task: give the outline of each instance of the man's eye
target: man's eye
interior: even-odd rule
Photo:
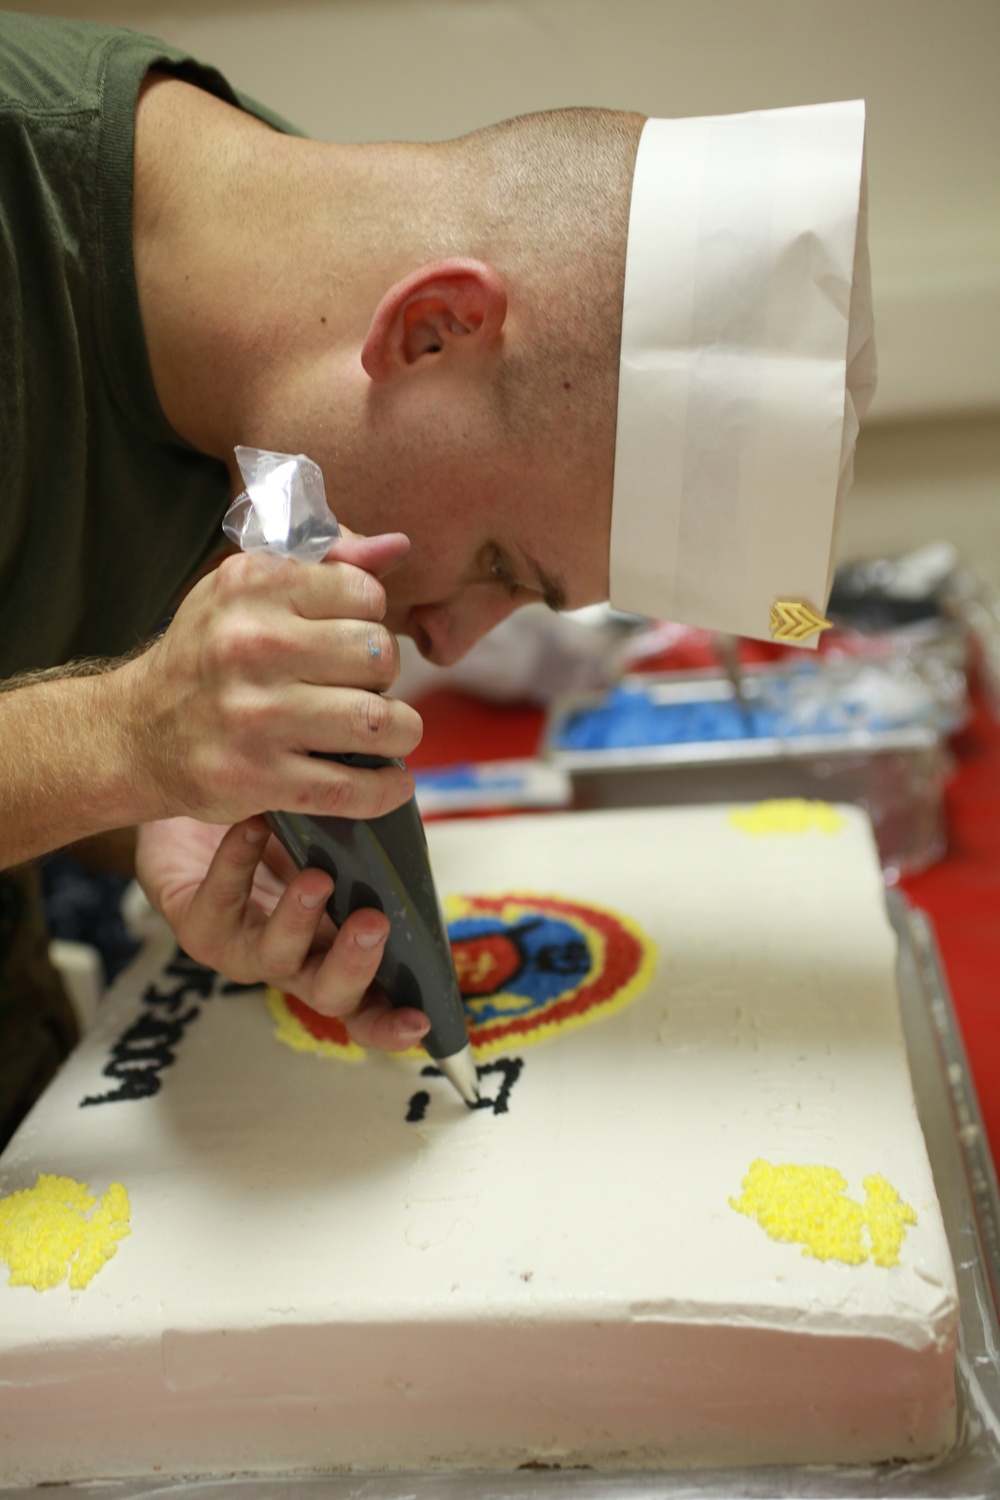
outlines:
[[[491,551],[490,572],[492,580],[500,584],[512,598],[517,596],[520,586],[516,578],[510,569],[502,553],[497,548]]]

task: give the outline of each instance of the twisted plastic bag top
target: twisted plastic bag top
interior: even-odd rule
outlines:
[[[237,445],[234,451],[246,488],[231,505],[222,522],[225,534],[243,550],[280,562],[290,558],[306,563],[319,563],[342,534],[327,504],[322,473],[318,465],[304,455],[291,455]]]

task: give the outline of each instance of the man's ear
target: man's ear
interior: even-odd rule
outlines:
[[[493,267],[475,259],[452,258],[425,265],[392,286],[381,300],[373,316],[361,353],[362,366],[373,381],[385,380],[394,370],[437,356],[462,339],[471,339],[484,351],[492,347],[501,332],[506,317],[507,301],[505,286]]]

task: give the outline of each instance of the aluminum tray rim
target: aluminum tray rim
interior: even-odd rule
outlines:
[[[818,758],[848,759],[861,755],[941,749],[944,739],[942,730],[926,724],[894,727],[886,730],[857,729],[840,734],[820,734],[762,737],[744,740],[689,741],[681,744],[645,745],[587,750],[564,747],[556,742],[563,727],[572,714],[602,705],[606,696],[604,691],[566,695],[554,701],[546,717],[538,755],[562,770],[576,774],[630,771],[688,764],[738,764],[756,761],[806,761]],[[733,700],[732,686],[722,674],[702,675],[680,673],[649,678],[626,677],[621,685],[640,687],[657,705]],[[760,681],[773,674],[762,668],[755,677],[747,676],[745,685],[750,698],[758,694]]]

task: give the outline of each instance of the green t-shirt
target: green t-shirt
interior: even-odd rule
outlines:
[[[221,540],[220,522],[230,495],[226,467],[192,450],[169,426],[155,396],[140,315],[132,246],[134,115],[139,86],[153,66],[173,73],[287,131],[286,123],[234,92],[221,76],[160,41],[123,29],[0,12],[0,677],[82,656],[118,655],[141,641],[163,616],[177,592]]]

